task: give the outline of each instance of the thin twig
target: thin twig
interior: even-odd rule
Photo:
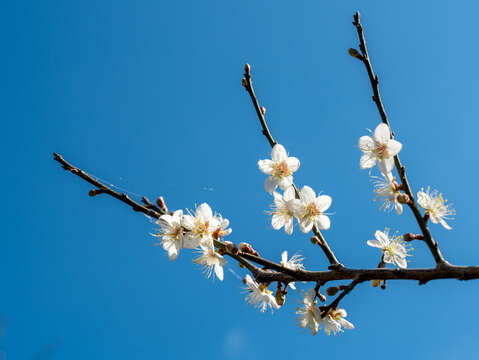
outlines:
[[[263,135],[265,136],[272,147],[277,143],[273,138],[269,129],[266,122],[265,115],[261,108],[258,100],[255,94],[254,89],[252,83],[252,79],[250,69],[250,65],[246,63],[245,67],[245,71],[243,81],[243,85],[250,96],[259,119],[263,130],[262,131]],[[314,225],[312,229],[313,233],[321,240],[317,243],[321,248],[328,260],[330,264],[333,268],[342,266],[329,246],[326,240],[318,228]],[[299,192],[296,186],[293,184],[297,196],[299,196]]]
[[[442,255],[437,243],[433,238],[428,228],[427,223],[422,216],[416,204],[411,188],[407,179],[405,167],[401,163],[399,156],[397,155],[394,157],[395,165],[405,192],[409,197],[410,201],[408,204],[411,209],[424,237],[424,241],[427,245],[435,261],[437,266],[442,266],[448,264]],[[382,122],[388,125],[391,132],[391,127],[380,95],[379,86],[379,80],[378,75],[374,73],[367,49],[364,35],[363,28],[360,22],[360,14],[358,10],[354,16],[353,24],[356,28],[360,43],[359,45],[362,56],[357,58],[365,65],[369,78],[373,92],[373,96],[372,98],[378,109]]]
[[[346,288],[344,288],[342,292],[336,297],[334,301],[329,304],[329,305],[322,308],[322,312],[321,317],[324,318],[328,313],[331,309],[336,309],[340,301],[355,288],[355,286],[364,281],[365,280],[360,280],[359,276],[358,278],[354,279]]]

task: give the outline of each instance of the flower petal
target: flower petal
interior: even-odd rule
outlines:
[[[369,246],[378,248],[382,249],[382,245],[379,241],[375,240],[368,240],[367,242],[367,246],[368,244]]]
[[[440,217],[439,221],[444,228],[448,230],[449,230],[453,229],[448,225],[446,221],[441,218]]]
[[[382,174],[387,174],[391,172],[393,170],[394,166],[394,158],[392,157],[384,159],[383,160],[379,162],[378,167]]]
[[[286,163],[289,169],[293,172],[297,171],[300,166],[300,160],[295,157],[290,157],[286,159]]]
[[[293,182],[293,178],[291,175],[289,176],[284,177],[279,180],[279,187],[283,190],[285,190],[292,186]]]
[[[375,148],[375,144],[373,139],[369,136],[362,136],[359,138],[358,145],[359,149],[364,152],[366,151],[370,151]]]
[[[196,213],[195,214],[198,220],[204,222],[209,221],[211,220],[213,216],[212,211],[210,207],[207,203],[203,203],[196,209]]]
[[[407,263],[405,259],[406,258],[395,257],[395,261],[397,265],[401,268],[407,268]]]
[[[273,229],[278,230],[282,228],[285,224],[285,217],[279,214],[274,214],[271,221]]]
[[[398,154],[401,150],[402,148],[402,144],[399,142],[395,140],[392,139],[388,141],[387,146],[387,151],[389,155],[390,156],[394,156]]]
[[[291,216],[286,222],[284,226],[285,230],[285,232],[289,235],[291,235],[293,231],[293,219]]]
[[[328,216],[324,215],[319,215],[316,220],[315,222],[318,228],[324,230],[328,230],[330,227],[330,220]]]
[[[273,170],[273,161],[269,160],[270,159],[267,159],[263,160],[259,160],[258,163],[259,170],[266,174],[271,175],[271,174]]]
[[[301,198],[302,199],[304,203],[309,204],[315,201],[316,195],[313,189],[307,185],[303,186],[303,187],[300,192]]]
[[[280,144],[275,144],[273,148],[271,153],[271,157],[274,162],[280,162],[287,159],[288,157],[285,148]]]
[[[216,275],[219,280],[223,281],[223,277],[224,275],[223,271],[223,267],[217,264],[215,265],[214,266],[214,270]]]
[[[331,205],[332,201],[332,199],[330,196],[326,195],[320,195],[316,200],[316,205],[321,212],[323,212],[327,210]]]
[[[376,164],[377,160],[373,153],[369,153],[369,152],[363,154],[360,159],[360,169],[366,169],[371,168]]]
[[[388,126],[384,123],[380,123],[376,128],[374,132],[374,140],[375,140],[380,143],[383,144],[387,143],[390,139],[390,131]]]
[[[295,199],[295,191],[293,186],[290,186],[284,191],[283,196],[284,201],[289,201]]]
[[[277,179],[279,178],[271,176],[267,178],[264,184],[265,189],[268,193],[272,193],[276,188],[278,185],[279,180]]]

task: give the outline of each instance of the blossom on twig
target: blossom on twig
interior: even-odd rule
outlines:
[[[346,309],[333,309],[329,310],[327,314],[321,319],[320,325],[329,336],[332,332],[335,336],[339,332],[343,332],[343,328],[346,329],[354,329],[354,325],[350,322],[344,319],[347,315]]]
[[[303,307],[298,307],[296,312],[299,316],[299,324],[301,328],[309,328],[313,336],[318,332],[321,319],[320,312],[317,306],[317,302],[315,299],[315,292],[312,288],[303,294],[303,299],[302,303]]]
[[[319,195],[317,198],[313,189],[308,186],[304,186],[300,192],[300,199],[295,199],[292,205],[295,215],[298,219],[300,228],[303,233],[308,233],[315,224],[319,229],[328,230],[330,227],[330,218],[323,213],[330,207],[332,201],[331,197],[327,195]]]
[[[441,193],[436,190],[431,191],[429,186],[426,191],[422,188],[417,194],[417,201],[422,208],[425,209],[425,214],[427,214],[433,223],[440,223],[445,229],[451,230],[451,228],[444,219],[452,219],[455,214],[454,208],[452,208],[451,204],[446,204],[448,200],[443,198]]]
[[[382,200],[383,202],[380,207],[380,209],[386,211],[391,211],[394,207],[398,215],[401,215],[403,211],[403,205],[398,201],[398,197],[401,193],[398,189],[398,185],[395,181],[395,179],[390,173],[382,176],[382,178],[374,176],[371,177],[374,183],[374,192],[376,195],[373,201]]]
[[[261,171],[269,176],[266,180],[264,185],[267,192],[272,193],[278,186],[283,190],[285,190],[293,184],[293,178],[292,174],[297,171],[300,165],[300,161],[295,157],[288,157],[286,150],[281,144],[275,144],[271,153],[271,160],[267,159],[258,161],[258,166]]]
[[[284,267],[293,270],[303,270],[304,268],[302,262],[304,259],[301,255],[297,254],[294,254],[288,261],[288,252],[283,250],[280,264]],[[289,282],[288,285],[290,287],[294,290],[296,289],[295,284],[294,282]]]
[[[188,248],[193,248],[197,246],[189,240],[185,233],[185,230],[182,225],[183,214],[182,210],[177,210],[171,215],[162,215],[156,222],[160,227],[160,232],[153,235],[161,238],[161,244],[164,250],[168,251],[168,256],[171,261],[175,260],[179,254],[180,250],[185,247]]]
[[[382,173],[386,175],[391,172],[394,166],[394,161],[393,157],[399,153],[402,147],[401,143],[393,139],[391,140],[389,127],[384,123],[380,123],[376,128],[372,137],[368,136],[362,136],[359,140],[358,145],[363,154],[360,160],[360,168],[363,169],[372,168],[379,161],[379,168]]]
[[[246,296],[245,300],[256,308],[259,308],[262,313],[269,307],[273,313],[273,309],[279,309],[280,306],[277,303],[272,291],[268,290],[267,285],[262,284],[258,284],[255,280],[254,281],[248,273],[243,281],[247,286],[248,295]]]
[[[200,245],[201,250],[199,251],[202,255],[193,262],[204,266],[204,269],[207,277],[210,278],[214,270],[217,278],[222,281],[224,273],[223,272],[223,266],[227,263],[223,256],[216,252],[212,246],[208,246]]]
[[[207,203],[203,203],[199,206],[198,206],[195,212],[195,217],[189,214],[183,216],[182,224],[185,229],[189,230],[188,235],[189,239],[198,246],[198,245],[203,244],[208,245],[208,243],[212,241],[212,233],[220,227],[220,223],[218,219],[214,217],[212,211],[210,207]]]
[[[395,264],[401,268],[407,268],[406,256],[410,256],[407,251],[409,250],[406,245],[402,239],[402,236],[391,236],[389,233],[389,229],[385,229],[384,233],[383,231],[377,230],[374,235],[377,240],[368,240],[367,243],[369,246],[378,248],[382,250],[383,256],[383,261],[386,263]]]
[[[294,215],[293,206],[293,201],[295,198],[295,189],[291,186],[284,191],[283,196],[275,191],[273,192],[274,200],[273,204],[271,205],[272,209],[271,213],[272,217],[271,222],[272,226],[276,231],[284,227],[286,233],[291,235],[293,231],[293,223]]]

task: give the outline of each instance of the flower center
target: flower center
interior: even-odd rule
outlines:
[[[388,157],[387,146],[384,144],[378,144],[378,146],[373,150],[373,154],[374,152],[378,158],[384,158]]]
[[[302,216],[304,218],[311,217],[315,217],[322,214],[322,212],[314,205],[316,204],[309,204],[304,208]]]
[[[209,221],[202,222],[198,221],[194,230],[194,234],[195,233],[203,237],[208,235]]]
[[[273,164],[273,170],[272,175],[280,178],[290,176],[292,173],[287,164],[285,161],[283,161],[278,163],[278,162]]]

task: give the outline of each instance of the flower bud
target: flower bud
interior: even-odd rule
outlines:
[[[355,58],[362,60],[362,56],[356,49],[352,48],[351,47],[348,51],[349,55]]]
[[[161,196],[157,198],[156,202],[159,208],[161,209],[166,213],[168,213],[168,209],[165,202],[163,197]]]
[[[339,290],[337,287],[329,287],[326,289],[326,293],[328,296],[332,296],[336,295]]]
[[[251,68],[249,64],[247,62],[244,67],[245,73],[245,74],[249,75],[250,73]]]
[[[339,285],[338,288],[338,289],[342,291],[343,290],[345,290],[347,286],[343,285]]]
[[[402,193],[397,196],[397,198],[398,202],[402,204],[408,204],[410,203],[410,199],[408,195]]]
[[[239,251],[238,250],[235,244],[230,241],[224,241],[225,246],[228,251],[234,254],[235,254]]]
[[[424,238],[423,236],[419,234],[407,233],[403,235],[403,239],[405,242],[409,242],[415,240],[423,240]]]
[[[311,237],[310,241],[312,242],[310,243],[317,245],[315,244],[320,244],[320,240],[317,236],[312,236],[314,237]]]
[[[326,302],[326,297],[322,294],[318,292],[317,295],[318,299],[322,302]]]
[[[266,113],[266,109],[263,105],[261,108],[261,111],[264,116]]]
[[[93,189],[89,191],[88,195],[91,197],[97,196],[98,195],[102,193],[103,191],[99,189]]]
[[[373,287],[377,287],[380,286],[381,282],[381,280],[372,280],[371,283]]]
[[[243,242],[241,243],[239,243],[238,247],[240,251],[245,253],[257,256],[259,256],[258,252],[254,250],[250,244]]]
[[[278,289],[275,294],[275,298],[278,305],[280,306],[284,305],[286,297],[284,293],[279,289]]]
[[[242,86],[246,87],[247,85],[247,81],[244,77],[242,80]]]

